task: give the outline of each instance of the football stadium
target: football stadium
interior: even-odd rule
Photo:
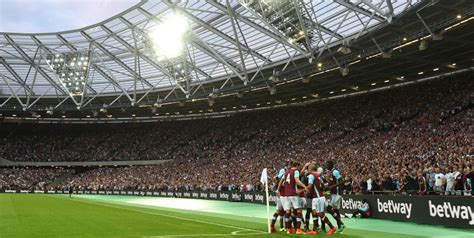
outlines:
[[[27,0],[0,0],[0,238],[33,237],[232,237],[459,238],[474,238],[474,0]]]

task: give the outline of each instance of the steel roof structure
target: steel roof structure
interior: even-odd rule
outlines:
[[[266,98],[275,95],[277,87],[280,94],[297,81],[322,82],[326,74],[340,79],[357,75],[368,78],[372,74],[354,66],[363,60],[367,61],[390,57],[393,51],[421,42],[442,38],[447,28],[455,24],[471,24],[473,9],[473,4],[465,1],[452,1],[448,4],[422,0],[392,1],[346,0],[324,1],[317,0],[215,1],[164,1],[144,0],[127,10],[102,22],[80,29],[62,32],[46,33],[0,33],[0,117],[30,117],[38,119],[57,118],[83,118],[87,120],[137,116],[151,118],[172,114],[177,117],[213,112],[215,107],[228,98],[240,98],[244,94],[264,94]],[[177,13],[185,17],[189,25],[184,56],[175,61],[165,61],[158,59],[147,44],[146,34],[172,13]],[[54,65],[54,60],[61,55],[66,60],[85,58],[81,75],[82,81],[65,81],[64,74],[57,68],[72,70],[70,66]],[[220,105],[220,110],[225,112],[243,110],[242,102],[229,102]],[[260,104],[270,100],[259,98],[245,104]],[[331,97],[335,93],[326,94],[321,90],[316,96],[320,98]],[[341,87],[337,80],[329,81],[332,87]],[[288,92],[287,97],[300,96],[300,93]],[[342,88],[355,87],[344,82]],[[345,89],[342,94],[357,91]],[[167,107],[166,113],[158,114]],[[184,67],[181,71],[175,67]]]

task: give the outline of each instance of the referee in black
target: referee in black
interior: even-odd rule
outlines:
[[[69,197],[72,198],[72,193],[73,195],[74,189],[72,185],[70,186],[69,187]]]

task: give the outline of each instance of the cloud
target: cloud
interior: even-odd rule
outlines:
[[[81,28],[100,22],[121,12],[138,3],[138,1],[128,0],[0,0],[0,32],[51,32],[71,30]]]

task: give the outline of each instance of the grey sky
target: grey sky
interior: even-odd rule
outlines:
[[[136,0],[0,0],[0,32],[26,32],[30,33],[41,32],[50,32],[70,30],[84,27],[104,20],[134,5],[140,1]]]

